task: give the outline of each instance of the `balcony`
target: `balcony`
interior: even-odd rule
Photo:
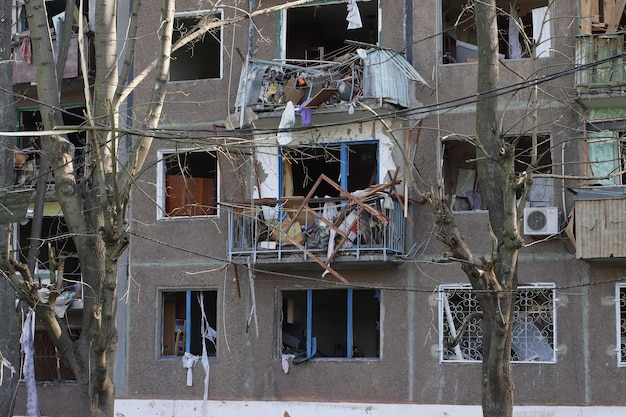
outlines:
[[[576,194],[575,209],[575,224],[576,258],[591,261],[626,262],[626,201],[626,186],[606,186],[604,187],[586,187],[573,190]]]
[[[394,50],[370,46],[366,49],[360,49],[353,45],[352,50],[340,56],[332,55],[321,55],[317,61],[308,60],[303,62],[292,60],[288,62],[250,59],[242,71],[237,98],[236,108],[246,107],[256,112],[271,112],[283,107],[290,100],[296,107],[299,103],[304,107],[316,109],[320,107],[330,108],[342,103],[347,104],[357,99],[379,103],[385,103],[405,108],[414,105],[410,85],[415,84],[428,85],[421,76],[401,54]]]
[[[384,262],[404,253],[405,218],[401,204],[384,192],[373,192],[359,197],[344,195],[331,198],[311,198],[295,197],[279,199],[262,199],[231,204],[228,220],[228,254],[230,260],[250,258],[256,264],[286,264],[316,262],[334,275],[330,262]]]
[[[577,67],[581,67],[575,74],[575,81],[580,103],[587,107],[602,107],[626,104],[625,94],[626,90],[626,75],[624,67],[624,60],[622,55],[624,51],[624,33],[620,33],[583,35],[577,36],[576,61]]]

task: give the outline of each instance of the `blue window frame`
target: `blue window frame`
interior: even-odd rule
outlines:
[[[202,321],[204,315],[214,335],[217,319],[217,290],[194,291],[190,290],[183,290],[179,291],[162,291],[161,338],[160,356],[182,356],[186,352],[196,355],[202,355]],[[216,356],[216,344],[207,338],[206,343],[207,352],[209,356]],[[199,301],[202,300],[202,308]]]
[[[280,170],[281,174],[279,184],[281,197],[294,196],[306,196],[320,175],[324,174],[334,181],[338,182],[340,186],[350,192],[366,188],[378,183],[379,173],[379,148],[377,139],[366,141],[330,143],[326,144],[306,145],[294,147],[281,147]],[[318,197],[331,196],[337,196],[339,192],[329,185],[324,183],[318,188]]]
[[[306,290],[282,290],[282,353],[294,353],[306,358],[317,357],[340,358],[380,358],[380,301],[381,295],[379,289],[355,289],[317,290],[310,289]]]

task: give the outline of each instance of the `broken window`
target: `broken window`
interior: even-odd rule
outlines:
[[[183,46],[172,53],[170,68],[169,81],[183,81],[205,79],[218,79],[222,77],[222,28],[220,27],[208,31],[198,39]],[[174,29],[172,35],[172,44],[192,31],[197,27],[222,18],[221,13],[195,11],[197,12],[176,13],[174,20]]]
[[[518,286],[513,316],[511,351],[511,362],[556,362],[556,306],[555,291],[553,283]],[[439,336],[440,362],[469,361],[482,361],[482,352],[483,330],[481,326],[481,310],[477,300],[469,285],[444,284],[439,287]]]
[[[548,57],[551,45],[550,14],[547,0],[518,0],[514,2],[497,0],[498,14],[499,53],[501,59],[508,59],[531,58],[533,44],[536,57]],[[464,0],[442,0],[443,56],[443,64],[455,63],[476,62],[478,57],[477,44],[477,34],[474,19],[473,8],[468,6],[468,2]]]
[[[625,121],[614,121],[612,122],[589,123],[587,126],[587,137],[586,141],[588,164],[588,170],[587,174],[590,178],[589,185],[621,185],[626,184],[626,176],[624,172],[626,165],[626,125]],[[613,127],[604,131],[603,127]]]
[[[217,178],[218,168],[217,155],[213,152],[198,150],[191,150],[187,151],[159,151],[158,178],[157,198],[159,203],[158,214],[159,218],[166,216],[174,217],[185,216],[211,216],[217,214],[218,188]]]
[[[319,146],[282,147],[282,196],[306,196],[320,175],[324,174],[349,192],[365,189],[378,182],[378,141],[362,141],[357,143],[353,142],[345,142]],[[335,197],[339,196],[339,191],[324,181],[317,189],[317,197]]]
[[[282,291],[282,311],[281,320],[283,353],[297,353],[296,361],[314,357],[347,358],[380,358],[380,289],[309,290],[290,290]]]
[[[44,214],[42,222],[41,238],[36,241],[31,241],[32,225],[32,209],[28,211],[29,215],[27,222],[17,223],[17,231],[14,238],[15,258],[26,265],[29,253],[35,246],[40,250],[35,266],[34,282],[44,300],[48,300],[52,291],[57,293],[54,305],[55,314],[61,318],[69,330],[70,335],[73,340],[78,340],[82,326],[82,311],[83,305],[80,267],[74,243],[69,234],[63,217],[59,216],[60,208],[57,202],[46,202],[44,208]],[[50,381],[75,380],[73,373],[63,362],[54,345],[50,339],[46,330],[42,328],[36,328],[34,336],[34,347],[35,377],[37,381]]]
[[[378,0],[369,0],[357,1],[362,27],[357,29],[348,29],[347,14],[347,0],[320,0],[302,7],[289,8],[286,12],[286,23],[285,50],[287,59],[312,61],[331,60],[342,54],[346,46],[345,40],[357,41],[374,45],[378,44],[379,18],[379,9]]]
[[[187,352],[198,356],[203,354],[203,337],[205,340],[205,344],[208,356],[216,357],[217,290],[194,291],[187,290],[185,291],[163,291],[161,295],[161,324],[160,329],[161,333],[160,356],[182,356]]]
[[[477,179],[476,150],[474,145],[466,141],[454,140],[445,140],[443,144],[444,150],[443,174],[446,194],[453,210],[460,211],[486,209],[480,197],[480,185]],[[553,206],[553,180],[548,178],[542,178],[540,174],[547,174],[552,172],[552,165],[550,137],[546,135],[539,135],[537,139],[537,167],[533,172],[533,185],[529,199],[530,206]],[[516,146],[515,171],[519,173],[527,169],[531,162],[532,138],[526,135],[508,139],[509,141],[517,140]]]
[[[616,311],[617,335],[617,360],[618,366],[626,366],[626,283],[621,283],[616,285],[616,293],[617,307]]]
[[[15,166],[16,172],[16,184],[21,185],[34,186],[36,182],[37,178],[41,177],[50,183],[54,182],[52,172],[39,173],[41,146],[41,136],[33,136],[28,138],[20,138],[19,145],[19,150],[16,154]],[[68,140],[75,146],[73,163],[78,176],[82,177],[84,172],[86,149],[86,132],[75,132],[66,134]],[[43,130],[43,126],[40,113],[38,109],[19,109],[18,113],[19,131],[39,131]],[[82,105],[75,107],[66,107],[63,109],[62,116],[64,124],[74,126],[80,126],[84,121],[83,113],[85,109]]]

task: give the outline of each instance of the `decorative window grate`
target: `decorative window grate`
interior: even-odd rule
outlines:
[[[512,333],[511,362],[555,362],[556,329],[555,324],[556,316],[554,286],[549,284],[539,284],[518,287],[514,313],[514,322]],[[483,330],[479,304],[470,286],[464,285],[443,285],[439,287],[440,347],[440,360],[444,362],[467,361],[482,361]],[[462,332],[459,343],[453,346],[449,341],[454,339]]]

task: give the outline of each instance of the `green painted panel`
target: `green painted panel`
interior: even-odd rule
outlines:
[[[617,132],[606,131],[600,132],[588,132],[588,136],[587,145],[590,170],[590,175],[597,177],[605,176],[617,173],[620,169],[618,142],[616,139],[618,136]],[[596,180],[591,181],[596,184],[609,185],[619,185],[619,177],[613,177],[608,179]]]

